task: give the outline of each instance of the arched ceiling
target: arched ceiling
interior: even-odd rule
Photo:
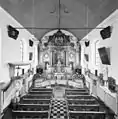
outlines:
[[[34,34],[37,38],[41,38],[46,32],[50,31],[50,29],[58,28],[59,24],[58,25],[59,21],[60,21],[60,28],[65,28],[76,36],[80,39],[84,37],[90,30],[81,29],[77,29],[80,28],[89,27],[93,28],[105,19],[109,15],[115,10],[117,9],[118,5],[118,0],[60,0],[60,10],[59,7],[59,0],[0,0],[0,5],[9,13],[21,24],[25,27],[30,27],[41,28],[43,29],[29,29],[30,32]]]

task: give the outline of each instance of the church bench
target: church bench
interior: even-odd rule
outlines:
[[[76,100],[72,99],[74,100],[68,100],[68,104],[74,105],[77,104],[89,104],[87,105],[92,104],[98,104],[97,100]]]
[[[26,98],[20,101],[21,104],[24,104],[22,103],[29,104],[50,104],[50,99],[34,99]]]
[[[51,99],[52,97],[52,95],[35,95],[33,94],[29,95],[30,94],[26,95],[22,98],[31,98],[35,99],[33,98],[40,99]]]
[[[39,96],[52,96],[52,94],[26,94],[28,95]]]
[[[30,90],[35,91],[53,91],[53,89],[49,88],[33,88]]]
[[[89,95],[89,93],[87,92],[66,92],[66,95]]]
[[[33,119],[33,118],[37,119],[35,118],[40,119],[48,119],[49,113],[49,111],[14,111],[13,109],[13,119],[17,119],[20,118],[21,119],[21,118],[25,119],[28,118]]]
[[[72,92],[86,92],[87,90],[88,89],[80,88],[78,89],[68,89],[64,90],[66,91],[69,92],[67,91]]]
[[[99,111],[99,109],[100,105],[96,104],[92,105],[84,105],[80,104],[82,105],[68,105],[69,112],[70,111]]]
[[[50,107],[50,105],[48,104],[18,104],[17,108],[14,110],[21,111],[48,111]]]
[[[66,95],[67,99],[93,99],[96,98],[90,95]]]
[[[74,99],[66,99],[69,101],[74,101],[72,100],[77,101],[81,101],[79,102],[84,101],[95,101],[94,97],[93,99],[91,98],[92,99],[87,98],[89,99],[79,98],[81,99],[77,98],[79,99],[75,98],[76,99],[72,98]]]
[[[52,94],[52,91],[30,91],[29,94]]]
[[[69,111],[69,119],[105,119],[106,112],[105,114],[105,112],[91,111]]]

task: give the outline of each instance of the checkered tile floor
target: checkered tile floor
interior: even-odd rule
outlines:
[[[67,112],[67,108],[66,101],[64,100],[60,100],[54,99],[53,101],[52,99],[51,105],[52,103],[51,110],[50,119],[68,119]]]

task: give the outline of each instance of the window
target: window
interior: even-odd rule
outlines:
[[[31,51],[29,54],[29,60],[32,60],[33,58],[33,53]]]
[[[99,45],[99,41],[98,39],[95,43],[95,65],[98,66],[100,65],[100,58],[98,50]]]
[[[20,40],[20,46],[21,58],[23,62],[24,52],[24,45],[22,40]]]
[[[28,57],[27,59],[27,44],[25,39],[23,37],[20,41],[20,51],[21,57],[21,61],[27,61]]]
[[[43,60],[44,62],[49,61],[49,54],[47,53],[46,52],[43,56]]]

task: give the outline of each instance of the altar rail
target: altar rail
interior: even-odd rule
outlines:
[[[54,85],[58,85],[56,84],[60,85],[71,86],[78,88],[83,88],[84,84],[83,86],[83,81],[81,80],[77,81],[69,80],[52,80],[54,79],[50,80],[44,80],[40,79],[42,80],[38,79],[35,83],[35,87],[44,87]],[[38,82],[38,80],[39,80],[39,81]]]

